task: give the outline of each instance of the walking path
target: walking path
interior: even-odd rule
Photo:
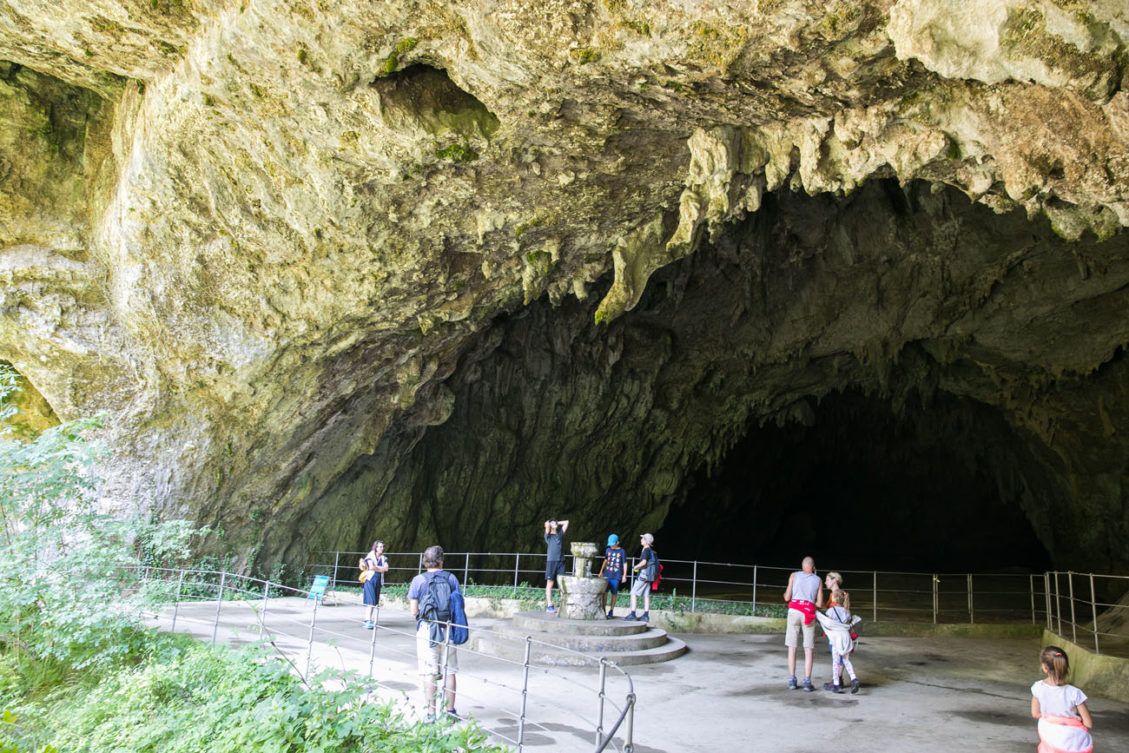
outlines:
[[[974,753],[1032,753],[1036,743],[1035,724],[1029,717],[1029,685],[1037,679],[1038,641],[953,638],[866,638],[854,660],[864,686],[858,696],[785,690],[785,655],[781,636],[680,634],[691,649],[684,657],[663,664],[628,668],[638,696],[633,734],[637,753],[683,753],[687,751],[739,750],[804,753],[814,750],[946,753],[955,746]],[[357,605],[320,606],[311,664],[368,674],[370,649],[375,644],[374,678],[381,684],[377,695],[401,705],[407,715],[418,714],[420,699],[415,672],[412,617],[403,610],[382,609],[376,638],[361,626],[362,609]],[[530,671],[525,748],[546,753],[593,750],[598,702],[598,669],[555,667]],[[522,666],[461,650],[457,709],[489,730],[516,739],[521,706]],[[282,598],[268,601],[266,627],[278,646],[302,672],[306,664],[311,607],[304,599]],[[1090,704],[1095,720],[1095,740],[1100,750],[1129,750],[1129,704],[1094,697]],[[218,641],[233,645],[258,639],[258,602],[224,602],[217,634]],[[215,601],[180,605],[175,629],[209,641],[216,612]],[[621,704],[628,688],[621,678],[608,672],[608,699]],[[827,655],[818,652],[815,677],[818,687],[830,677]],[[173,610],[169,606],[153,624],[169,630]],[[472,617],[472,629],[488,628],[499,620]],[[609,703],[605,719],[615,718]]]

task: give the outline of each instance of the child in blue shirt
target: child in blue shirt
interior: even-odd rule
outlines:
[[[599,574],[607,580],[607,590],[600,594],[601,609],[607,608],[607,594],[611,593],[611,606],[606,613],[606,619],[613,619],[620,583],[626,579],[627,569],[625,552],[620,545],[618,535],[613,533],[608,538],[608,545],[605,550],[604,559]]]

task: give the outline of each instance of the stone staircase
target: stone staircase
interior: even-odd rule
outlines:
[[[532,663],[544,666],[589,666],[603,656],[620,666],[649,664],[669,661],[687,652],[687,646],[683,641],[670,636],[663,630],[651,627],[647,623],[619,620],[575,620],[538,612],[518,612],[509,623],[472,633],[471,643],[473,650],[516,661],[523,661],[527,636],[532,638],[530,657]]]

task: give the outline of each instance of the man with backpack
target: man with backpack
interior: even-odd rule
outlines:
[[[630,612],[624,619],[628,621],[637,620],[644,622],[649,622],[649,612],[651,593],[651,584],[658,577],[659,565],[659,560],[653,548],[654,536],[648,532],[639,537],[642,548],[639,560],[633,567],[633,571],[636,575],[631,591],[631,597]],[[636,616],[637,597],[643,595],[644,609],[642,616]]]
[[[411,612],[416,619],[416,652],[421,691],[424,695],[427,722],[434,721],[441,710],[438,701],[437,685],[443,677],[446,713],[455,718],[456,675],[458,671],[458,657],[454,639],[447,641],[447,624],[461,621],[465,628],[465,615],[456,620],[455,611],[461,611],[461,595],[457,578],[443,569],[444,550],[435,544],[423,552],[422,563],[426,571],[412,578],[408,594]],[[453,600],[457,603],[453,610]]]

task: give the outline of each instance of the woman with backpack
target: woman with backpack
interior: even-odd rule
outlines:
[[[639,538],[643,548],[639,560],[632,569],[636,576],[631,589],[631,597],[630,612],[624,619],[628,621],[637,620],[649,623],[649,614],[651,587],[651,582],[655,580],[658,568],[658,558],[653,549],[654,538],[652,534],[646,533]],[[641,616],[636,616],[637,598],[643,595],[644,611]]]

